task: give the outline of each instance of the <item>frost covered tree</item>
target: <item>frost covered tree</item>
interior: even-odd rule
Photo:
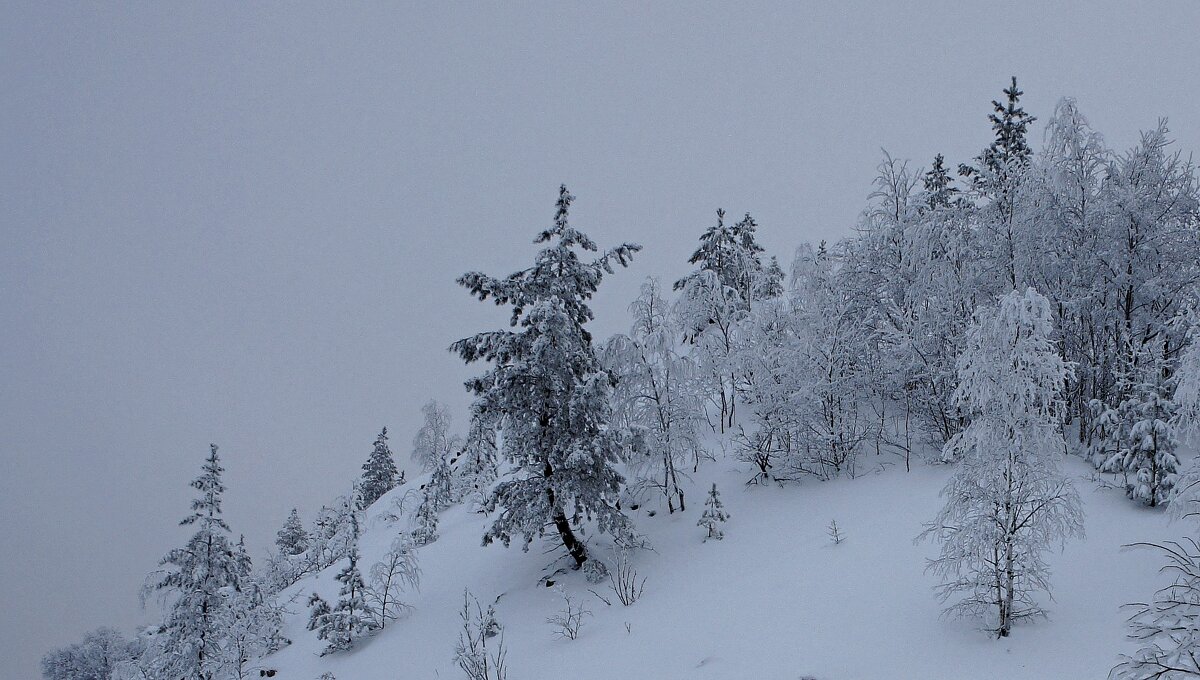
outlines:
[[[222,641],[217,663],[221,670],[217,677],[242,679],[258,676],[259,665],[257,660],[286,646],[289,642],[282,634],[284,607],[275,602],[253,580],[247,580],[240,592],[233,593],[218,617],[218,625],[221,631]]]
[[[1034,594],[1049,590],[1049,571],[1043,553],[1084,532],[1080,499],[1067,478],[1060,472],[1057,460],[1065,446],[1058,426],[1063,407],[1060,390],[1071,369],[1057,354],[1051,340],[1052,324],[1050,303],[1031,288],[1024,293],[1014,291],[1000,298],[996,306],[980,309],[968,333],[967,345],[958,363],[959,385],[953,398],[972,417],[969,426],[946,445],[946,458],[961,460],[942,494],[947,503],[920,536],[940,543],[940,553],[926,568],[943,579],[938,591],[943,601],[959,597],[949,608],[948,612],[994,620],[991,630],[1000,638],[1008,635],[1014,622],[1044,614]]]
[[[388,621],[394,620],[412,607],[401,599],[405,591],[419,587],[420,571],[412,540],[407,536],[402,534],[394,539],[388,551],[381,560],[373,565],[369,572],[370,582],[365,592],[365,599],[375,615],[374,625],[381,629],[385,627]]]
[[[459,444],[458,438],[450,432],[451,416],[447,405],[431,400],[422,406],[423,424],[414,437],[412,457],[424,471],[432,471],[449,459]]]
[[[694,352],[709,377],[709,390],[714,404],[720,408],[720,427],[722,432],[734,423],[738,376],[732,363],[736,352],[734,337],[738,323],[758,300],[781,294],[783,274],[776,261],[766,268],[761,257],[764,250],[757,242],[757,223],[748,213],[734,225],[725,224],[725,210],[717,209],[717,224],[701,234],[700,244],[688,261],[699,269],[675,282],[674,288],[682,292],[676,310],[684,326],[684,336],[695,345]]]
[[[860,298],[854,294],[837,268],[838,254],[819,249],[810,259],[802,249],[797,259],[795,305],[802,331],[799,360],[801,391],[810,397],[801,402],[805,407],[801,417],[803,443],[820,477],[827,478],[855,471],[855,460],[865,444],[877,431],[876,421],[863,412],[862,401],[872,385],[867,359],[872,353],[870,332],[857,320],[867,313]]]
[[[367,461],[363,464],[361,482],[359,487],[361,495],[361,508],[367,508],[386,493],[397,486],[399,479],[398,471],[388,444],[387,430],[385,426],[374,441],[373,450]]]
[[[596,245],[583,233],[568,224],[568,211],[573,198],[564,185],[560,190],[554,225],[539,234],[534,242],[547,244],[538,254],[533,266],[500,279],[475,272],[463,275],[458,282],[481,300],[511,306],[510,330],[488,331],[456,342],[452,348],[468,363],[484,361],[493,365],[486,373],[467,382],[468,389],[478,397],[473,407],[474,414],[500,424],[502,457],[512,466],[493,491],[487,509],[502,509],[483,538],[486,544],[498,539],[507,546],[515,535],[523,538],[525,549],[551,525],[577,567],[588,559],[587,549],[575,530],[586,519],[595,519],[598,531],[616,534],[626,531],[629,523],[616,504],[624,480],[614,468],[621,452],[621,436],[610,428],[612,376],[600,366],[586,323],[594,317],[588,304],[605,274],[613,271],[614,264],[624,266],[640,247],[625,243],[588,262],[580,259],[580,252],[596,251]]]
[[[190,485],[200,494],[192,503],[192,513],[180,523],[185,526],[197,526],[197,531],[184,547],[172,550],[160,561],[166,572],[154,586],[166,594],[170,604],[163,627],[167,652],[161,660],[164,676],[186,680],[212,680],[216,677],[223,641],[219,624],[230,596],[242,590],[242,581],[248,570],[247,559],[230,540],[230,529],[221,516],[221,499],[224,489],[221,479],[222,467],[214,443],[199,475]]]
[[[307,553],[311,560],[310,569],[315,570],[323,569],[345,558],[357,540],[358,530],[363,518],[359,491],[357,486],[347,494],[337,497],[331,505],[322,506],[314,521],[314,529],[310,533],[310,549]]]
[[[113,680],[121,667],[136,657],[136,646],[115,629],[103,627],[87,634],[81,642],[51,651],[42,658],[41,665],[44,680]]]
[[[677,346],[679,331],[660,292],[658,280],[650,278],[642,286],[640,295],[630,307],[635,321],[629,335],[615,335],[607,341],[602,352],[603,364],[618,377],[613,393],[615,418],[631,433],[629,461],[639,476],[638,486],[656,489],[666,498],[669,513],[685,510],[684,492],[679,481],[683,474],[679,469],[690,459],[695,470],[704,454],[700,431],[703,424],[701,399],[697,384],[696,366],[688,357],[679,353]]]
[[[327,646],[322,655],[353,648],[363,636],[367,635],[377,627],[375,622],[377,614],[366,598],[366,587],[361,572],[358,567],[359,556],[357,548],[352,548],[347,558],[348,562],[335,579],[342,584],[339,590],[339,598],[328,615],[323,618],[318,636],[328,642]]]
[[[293,508],[284,525],[277,534],[276,544],[282,555],[293,556],[304,553],[308,548],[308,535],[299,516],[297,509]]]
[[[709,539],[723,539],[724,533],[720,526],[729,519],[729,515],[725,510],[715,483],[713,483],[705,501],[705,509],[696,525],[706,528],[705,542]]]

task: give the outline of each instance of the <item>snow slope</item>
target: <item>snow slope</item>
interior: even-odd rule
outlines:
[[[870,455],[861,461],[877,470],[859,477],[778,487],[744,485],[749,470],[727,458],[707,465],[692,479],[687,512],[671,516],[644,506],[632,515],[655,549],[636,553],[635,566],[646,579],[644,598],[629,607],[607,606],[587,590],[595,587],[574,571],[557,580],[573,593],[586,597],[593,613],[577,640],[556,639],[545,619],[558,609],[561,596],[538,582],[552,557],[539,551],[479,545],[487,519],[457,506],[443,513],[438,541],[419,550],[423,577],[420,591],[408,597],[415,610],[350,652],[318,657],[322,644],[306,629],[305,598],[314,590],[331,601],[336,598],[338,565],[293,586],[295,614],[285,632],[295,643],[265,661],[284,679],[314,679],[329,671],[340,680],[461,678],[452,659],[465,587],[486,604],[499,594],[498,617],[504,627],[510,679],[562,678],[608,680],[615,678],[687,679],[732,678],[847,680],[882,679],[1029,680],[1104,678],[1119,653],[1133,651],[1124,638],[1123,604],[1148,597],[1159,580],[1160,557],[1150,550],[1122,550],[1123,544],[1180,536],[1187,527],[1169,524],[1162,512],[1137,507],[1116,490],[1097,488],[1087,464],[1073,457],[1063,463],[1083,496],[1087,537],[1052,557],[1054,593],[1049,619],[1019,626],[1008,640],[994,640],[969,620],[943,619],[923,562],[936,548],[912,541],[937,510],[949,468],[916,464],[911,473],[890,459]],[[703,530],[696,526],[707,486],[715,480],[731,517],[723,541],[702,542]],[[400,525],[387,526],[375,511],[361,542],[364,566],[383,553]],[[833,518],[848,538],[835,546],[825,532]],[[373,507],[388,507],[389,496]]]

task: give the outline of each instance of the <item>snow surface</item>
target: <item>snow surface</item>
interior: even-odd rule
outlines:
[[[876,471],[855,478],[777,486],[744,486],[750,468],[726,458],[708,464],[687,484],[688,512],[671,515],[651,504],[631,513],[654,549],[635,553],[635,567],[646,580],[644,598],[629,607],[606,605],[588,591],[612,595],[574,571],[556,580],[574,594],[584,596],[595,617],[586,620],[578,640],[556,639],[545,620],[559,608],[561,596],[539,582],[552,558],[536,542],[530,551],[480,545],[487,519],[458,505],[442,514],[438,541],[418,550],[423,575],[420,591],[407,596],[414,610],[353,650],[319,658],[323,644],[307,629],[306,597],[313,591],[334,602],[340,564],[301,581],[283,594],[295,597],[285,633],[295,643],[264,661],[282,680],[315,679],[328,670],[339,680],[462,678],[452,659],[465,587],[485,605],[499,594],[498,619],[504,627],[510,679],[736,678],[841,680],[918,679],[994,680],[1104,678],[1120,653],[1134,650],[1125,636],[1123,604],[1148,598],[1159,582],[1160,555],[1150,550],[1123,550],[1124,544],[1167,539],[1186,533],[1184,524],[1169,525],[1163,512],[1134,505],[1119,490],[1098,488],[1088,464],[1071,456],[1063,464],[1083,497],[1087,537],[1052,555],[1054,601],[1046,603],[1051,618],[1017,626],[1009,639],[997,640],[980,630],[976,621],[943,618],[932,589],[936,580],[922,571],[936,547],[913,539],[941,505],[940,492],[952,468],[917,464],[907,474],[898,459],[870,454],[859,461]],[[380,515],[395,495],[416,488],[417,479],[374,504],[361,542],[364,570],[382,555],[405,522],[389,526]],[[696,525],[708,486],[716,481],[730,515],[725,540],[702,542],[704,530]],[[847,539],[835,546],[825,531],[833,518]]]

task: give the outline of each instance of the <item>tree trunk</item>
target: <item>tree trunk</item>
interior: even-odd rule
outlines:
[[[575,568],[580,568],[588,559],[586,548],[574,534],[562,508],[555,508],[553,516],[553,521],[563,543],[569,553],[576,563]],[[553,498],[553,491],[549,493]]]

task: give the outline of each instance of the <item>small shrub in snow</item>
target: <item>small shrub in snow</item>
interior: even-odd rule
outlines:
[[[586,617],[592,616],[592,612],[588,609],[584,603],[577,600],[571,595],[560,588],[559,592],[563,600],[562,609],[546,620],[554,629],[554,633],[556,637],[574,640],[578,638],[583,622]]]
[[[609,571],[606,564],[601,560],[593,557],[586,562],[582,568],[585,578],[589,583],[596,584],[604,582],[609,576]]]
[[[629,558],[629,551],[623,550],[619,552],[614,571],[609,572],[610,587],[623,606],[629,606],[640,599],[644,586],[645,578],[640,579]]]
[[[505,680],[507,671],[505,663],[506,651],[500,627],[496,620],[494,605],[490,605],[485,612],[470,591],[464,591],[464,604],[460,614],[462,625],[455,651],[455,662],[469,680]],[[498,640],[489,651],[488,640],[498,636]]]
[[[705,504],[705,509],[697,525],[706,528],[707,532],[705,541],[711,538],[719,540],[723,538],[723,531],[719,528],[719,524],[726,522],[730,516],[725,510],[715,483],[713,483]]]
[[[827,532],[832,542],[836,545],[841,543],[845,538],[844,534],[837,525],[836,520],[831,520],[831,522],[827,529]]]

